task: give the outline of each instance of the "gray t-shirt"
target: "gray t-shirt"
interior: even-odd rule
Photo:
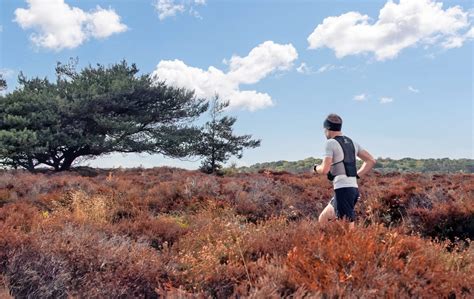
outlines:
[[[341,146],[337,140],[333,139],[327,139],[325,146],[325,152],[323,157],[332,157],[334,163],[344,160],[344,155],[343,150]],[[337,189],[347,187],[358,187],[356,177],[348,177],[343,174],[335,177],[333,181],[333,185],[334,189]],[[363,149],[357,142],[353,141],[356,156]],[[332,166],[331,169],[335,169],[332,167],[344,167],[342,163],[338,163],[337,166]]]

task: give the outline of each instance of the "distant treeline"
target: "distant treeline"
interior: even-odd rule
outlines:
[[[428,172],[451,173],[459,172],[464,173],[474,173],[474,159],[451,159],[447,158],[437,159],[421,159],[405,158],[397,160],[388,158],[377,158],[377,162],[374,169],[382,173],[393,172],[420,172],[424,173]],[[237,168],[239,172],[257,172],[262,169],[267,169],[277,171],[286,171],[294,173],[310,172],[314,164],[320,164],[323,160],[310,157],[303,160],[295,161],[282,161],[259,163],[246,167]],[[359,168],[363,161],[358,160],[358,166]]]

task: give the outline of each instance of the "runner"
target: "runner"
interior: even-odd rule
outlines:
[[[328,204],[319,216],[319,222],[324,223],[336,218],[341,219],[346,219],[351,222],[349,227],[353,228],[355,219],[354,207],[359,198],[359,193],[357,179],[367,174],[374,166],[376,161],[369,152],[362,148],[358,143],[353,141],[341,132],[342,125],[342,121],[341,117],[335,114],[329,114],[326,119],[323,126],[327,140],[325,146],[325,152],[322,164],[314,166],[313,170],[319,174],[327,175],[328,179],[332,181],[335,194]],[[356,156],[364,161],[360,169],[356,169]]]

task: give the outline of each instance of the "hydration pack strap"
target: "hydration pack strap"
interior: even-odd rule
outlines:
[[[333,138],[342,146],[344,156],[343,160],[335,163],[334,164],[340,163],[344,163],[345,173],[346,171],[346,176],[350,177],[354,177],[357,176],[357,172],[355,154],[355,148],[351,139],[345,136],[337,136]]]

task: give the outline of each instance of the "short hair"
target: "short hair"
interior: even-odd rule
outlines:
[[[339,115],[335,114],[330,114],[327,116],[327,120],[328,120],[333,123],[338,124],[342,124],[342,119]]]

